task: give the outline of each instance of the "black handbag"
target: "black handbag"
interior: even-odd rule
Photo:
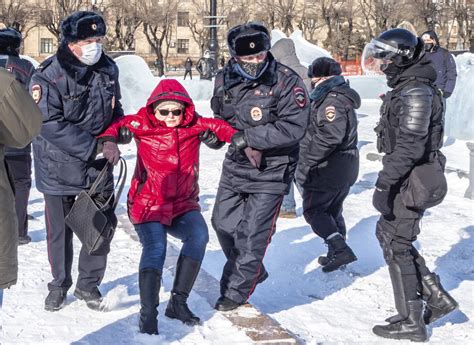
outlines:
[[[124,187],[127,173],[126,163],[124,159],[120,157],[120,171],[118,179],[113,191],[108,197],[104,196],[103,187],[101,191],[97,192],[97,188],[102,184],[106,177],[110,164],[107,162],[92,185],[89,191],[81,191],[65,219],[66,224],[77,236],[85,248],[89,255],[100,256],[108,254],[110,250],[110,246],[117,224],[117,218],[115,214],[115,210]],[[114,196],[115,189],[118,190]],[[112,205],[112,198],[114,200]]]
[[[447,193],[447,182],[444,174],[446,159],[444,155],[440,151],[432,153],[433,155],[429,161],[423,164],[415,166],[410,173],[409,177],[403,183],[400,191],[403,202],[407,208],[410,208],[418,210],[425,210],[431,207],[434,207],[442,202]]]

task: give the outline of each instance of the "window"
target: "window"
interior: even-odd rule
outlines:
[[[189,12],[178,12],[177,22],[177,26],[180,27],[186,27],[188,26],[189,16]]]
[[[53,39],[51,38],[41,38],[40,43],[40,53],[43,54],[49,54],[53,53]]]
[[[177,46],[177,53],[180,54],[188,54],[189,52],[189,40],[187,39],[178,39]]]

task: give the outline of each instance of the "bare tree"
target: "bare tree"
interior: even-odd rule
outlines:
[[[22,33],[23,39],[27,37],[30,30],[36,27],[35,23],[30,23],[28,19],[35,11],[34,7],[30,5],[30,4],[23,0],[0,0],[0,22],[4,24],[5,26],[14,28]]]
[[[89,1],[85,0],[38,0],[37,6],[38,12],[37,24],[44,26],[55,36],[59,43],[60,31],[60,24],[63,19],[72,13],[79,10],[91,9],[93,4]]]
[[[171,38],[171,31],[176,20],[178,4],[178,0],[138,0],[137,2],[140,20],[142,21],[143,27],[143,31],[147,40],[155,54],[155,55],[158,60],[163,62],[159,67],[159,71],[160,75],[164,74],[164,68],[168,56],[169,42]],[[165,52],[163,55],[163,48],[165,48]]]
[[[466,0],[452,0],[451,3],[451,9],[452,7],[454,17],[457,23],[457,45],[456,49],[466,49],[469,45],[470,40],[473,38],[472,28],[474,12],[474,6],[472,1]]]
[[[135,34],[142,22],[142,21],[139,15],[139,9],[137,4],[137,0],[109,0],[106,16],[110,28],[108,31],[108,44],[111,49],[118,50],[135,50]]]
[[[294,24],[301,20],[304,4],[297,0],[256,0],[257,5],[256,18],[260,20],[266,24],[270,30],[278,28],[287,34],[294,32]]]
[[[192,15],[189,16],[187,24],[191,32],[193,39],[198,45],[200,48],[201,57],[203,55],[209,36],[209,29],[203,26],[208,24],[210,20],[205,20],[205,16],[210,16],[209,7],[209,1],[196,0],[192,0]]]
[[[313,43],[317,43],[314,36],[318,30],[319,31],[325,25],[319,13],[318,9],[314,6],[304,4],[306,5],[303,9],[303,13],[300,20],[298,24],[298,28],[302,31],[304,36],[306,40]]]

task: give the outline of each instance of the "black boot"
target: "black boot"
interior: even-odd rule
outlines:
[[[426,341],[428,337],[426,327],[423,318],[423,301],[420,299],[416,300],[408,301],[406,303],[408,315],[405,319],[397,322],[386,325],[378,325],[373,327],[373,332],[377,335],[381,337],[395,339],[407,339],[420,342]]]
[[[167,307],[165,313],[167,317],[180,320],[184,323],[190,326],[194,326],[200,324],[200,319],[190,311],[187,304],[187,300],[200,269],[201,263],[181,254],[178,259],[175,277],[170,299]]]
[[[158,334],[158,326],[157,317],[158,313],[157,308],[159,304],[159,292],[161,284],[161,280],[162,272],[156,269],[148,268],[139,271],[139,281],[140,303],[141,305],[139,323],[139,328],[141,333],[154,334]]]
[[[217,301],[214,308],[219,311],[228,311],[233,310],[237,308],[243,304],[241,304],[236,302],[224,296],[220,296]]]
[[[458,303],[454,299],[441,285],[439,276],[434,273],[432,273],[422,277],[422,296],[426,303],[426,309],[424,315],[425,324],[429,324],[453,311],[458,307]]]
[[[321,266],[325,266],[330,260],[330,259],[334,254],[334,249],[326,240],[325,243],[327,245],[328,249],[327,255],[326,256],[322,256],[324,255],[318,257],[318,262]],[[346,240],[346,237],[345,232],[343,233],[340,232],[344,240]]]
[[[331,257],[327,256],[329,260],[323,268],[322,267],[323,272],[330,272],[335,270],[339,268],[343,265],[350,263],[357,260],[357,258],[350,247],[346,243],[344,239],[340,234],[336,234],[336,235],[326,240],[328,246],[333,248],[334,253]]]

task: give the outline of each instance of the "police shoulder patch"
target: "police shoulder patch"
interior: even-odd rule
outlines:
[[[303,108],[306,104],[306,95],[304,89],[300,87],[295,87],[293,90],[295,101],[298,107]]]
[[[41,85],[37,84],[34,84],[31,88],[31,95],[33,99],[36,103],[39,103],[41,99],[42,95],[42,90]]]
[[[334,106],[327,106],[325,109],[325,115],[327,120],[331,122],[334,121],[334,120],[336,116],[336,110]]]

